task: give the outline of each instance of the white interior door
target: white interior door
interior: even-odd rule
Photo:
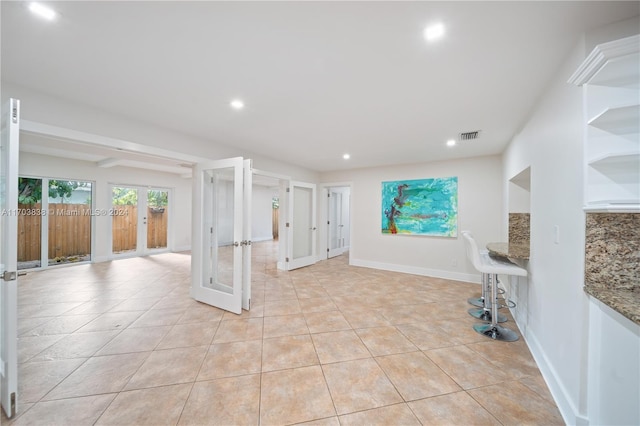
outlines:
[[[196,166],[194,171],[192,261],[192,281],[191,294],[196,300],[237,314],[241,313],[243,305],[248,309],[250,305],[250,261],[242,261],[250,256],[250,212],[246,213],[245,202],[250,202],[250,185],[245,187],[245,161],[239,157],[228,159],[201,163]],[[246,297],[243,304],[243,286]],[[245,231],[245,222],[249,225]]]
[[[316,263],[316,236],[317,232],[316,217],[316,184],[292,181],[289,188],[288,219],[289,228],[288,237],[288,269],[290,270],[310,265]]]
[[[0,216],[0,309],[0,393],[1,405],[8,418],[13,417],[17,411],[17,393],[18,389],[17,376],[17,232],[18,168],[19,132],[19,100],[11,99],[2,107],[2,120],[0,162],[0,208],[2,212]]]
[[[251,163],[251,159],[246,159],[243,165],[243,225],[243,239],[241,243],[243,247],[242,274],[242,308],[246,310],[250,310],[251,292],[251,262],[252,248],[251,244],[252,218],[252,196],[253,174]]]
[[[344,226],[342,222],[343,214],[342,215],[343,205],[343,194],[328,188],[328,244],[327,257],[331,258],[342,254],[344,245],[343,230]]]

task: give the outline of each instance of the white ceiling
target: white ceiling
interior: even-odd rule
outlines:
[[[72,101],[318,171],[420,162],[500,153],[526,120],[538,97],[584,31],[638,15],[640,2],[178,2],[46,2],[60,14],[56,22],[46,22],[30,15],[26,2],[2,2],[2,79]],[[446,24],[446,36],[437,43],[427,44],[421,35],[425,25],[438,21]],[[444,141],[471,130],[482,130],[480,139],[447,149]],[[237,96],[247,104],[243,111],[230,110],[228,103]],[[117,157],[117,153],[94,153],[98,161]],[[52,155],[67,155],[53,144],[48,149]],[[352,154],[349,161],[341,159],[344,152]]]

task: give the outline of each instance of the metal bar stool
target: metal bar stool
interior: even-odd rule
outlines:
[[[462,233],[468,246],[467,251],[476,256],[476,260],[479,259],[474,265],[479,272],[486,274],[491,286],[491,313],[492,319],[490,324],[474,324],[473,328],[477,332],[495,340],[508,341],[513,341],[518,340],[518,335],[513,331],[498,324],[498,315],[499,303],[497,297],[498,293],[497,289],[498,275],[523,276],[527,276],[527,270],[505,260],[497,259],[490,257],[488,253],[481,256],[478,251],[476,243],[470,233]]]

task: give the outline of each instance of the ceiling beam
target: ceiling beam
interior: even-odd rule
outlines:
[[[202,161],[213,160],[204,157],[200,157],[175,151],[137,143],[74,130],[50,125],[38,122],[27,120],[21,120],[21,132],[58,138],[63,140],[79,142],[90,145],[99,146],[105,148],[120,150],[140,154],[169,159],[186,163],[196,164]]]
[[[108,168],[113,167],[119,165],[123,161],[122,159],[114,158],[107,158],[96,162],[96,166],[103,168]]]

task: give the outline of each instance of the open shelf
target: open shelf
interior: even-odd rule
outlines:
[[[640,130],[640,105],[630,105],[626,106],[610,107],[592,119],[587,123],[590,125],[611,133],[620,135],[638,133]]]
[[[619,167],[627,169],[640,171],[640,151],[632,151],[634,152],[608,153],[604,154],[589,161],[589,165],[596,168],[600,168]]]
[[[585,203],[584,210],[589,212],[640,213],[640,145],[639,141],[640,125],[640,34],[597,45],[569,79],[570,83],[583,87],[585,113],[588,119],[585,130],[584,154],[585,168]]]

